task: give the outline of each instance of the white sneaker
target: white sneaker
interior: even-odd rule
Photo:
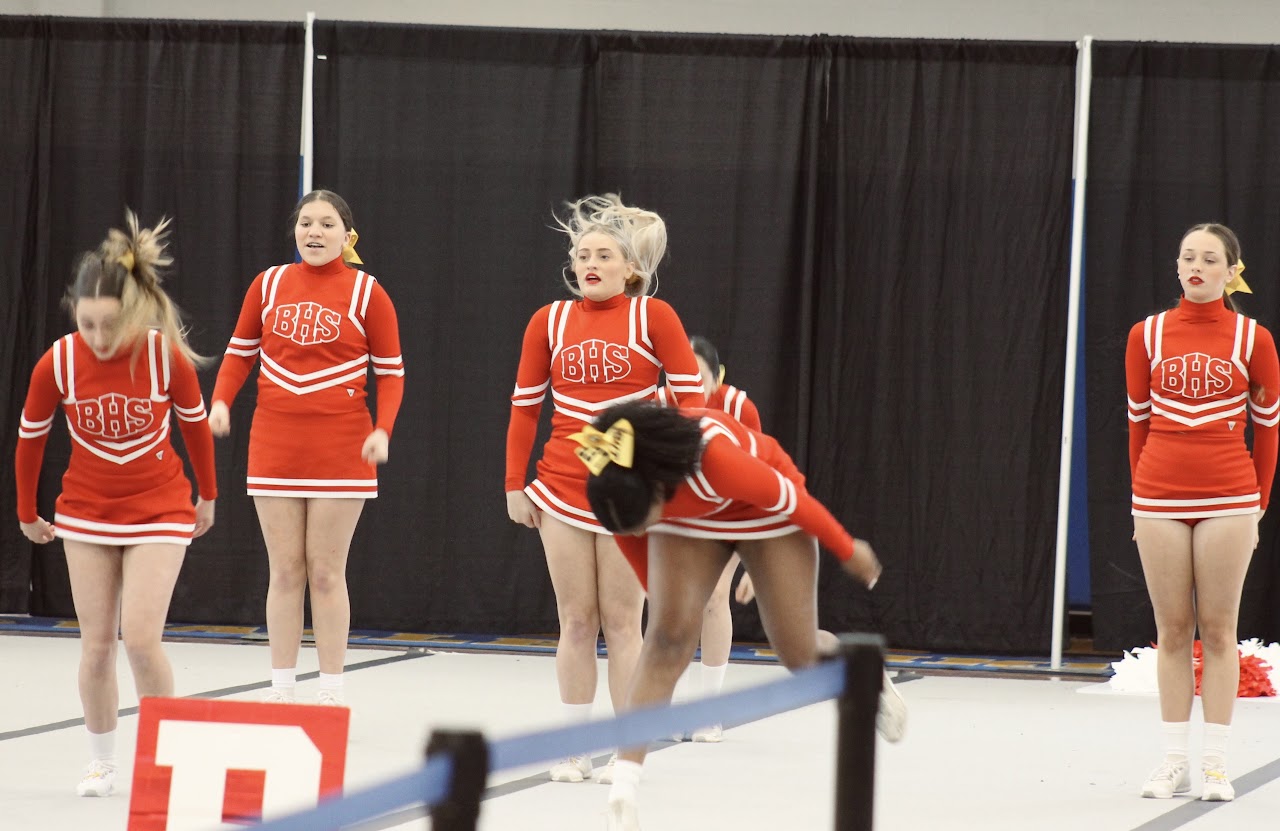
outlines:
[[[698,742],[709,743],[719,743],[723,741],[723,730],[722,725],[718,724],[696,730],[692,734],[691,740],[696,743]]]
[[[291,704],[296,703],[294,691],[289,689],[277,687],[272,687],[262,699],[262,703],[272,703]]]
[[[593,773],[593,780],[600,784],[612,784],[614,779],[615,762],[617,761],[617,753],[614,752],[604,767]]]
[[[87,767],[83,776],[76,789],[79,796],[84,797],[103,797],[108,796],[113,792],[116,773],[115,763],[102,760],[94,760]]]
[[[1212,762],[1202,766],[1203,786],[1201,800],[1212,802],[1226,802],[1233,801],[1235,793],[1222,764],[1217,762]]]
[[[592,777],[592,765],[590,757],[586,755],[574,755],[554,765],[550,770],[550,780],[557,782],[580,782]]]
[[[893,743],[900,742],[905,733],[908,714],[907,705],[890,678],[885,671],[880,695],[876,723],[877,731],[887,741]]]
[[[1157,769],[1150,774],[1143,786],[1141,795],[1145,798],[1170,799],[1174,794],[1186,793],[1190,790],[1189,769],[1189,762],[1185,759],[1173,760],[1166,758]],[[1206,784],[1208,781],[1208,776],[1206,771]]]
[[[343,695],[341,690],[329,689],[321,688],[317,694],[316,704],[322,706],[328,706],[345,707]]]
[[[640,831],[637,805],[634,799],[611,798],[608,804],[606,817],[607,821],[607,831]]]

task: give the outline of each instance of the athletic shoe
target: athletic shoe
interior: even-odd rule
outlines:
[[[615,798],[610,798],[607,809],[607,831],[640,831],[637,805],[635,799]]]
[[[1201,800],[1212,802],[1228,802],[1234,799],[1234,789],[1227,776],[1223,764],[1216,762],[1207,763],[1202,767],[1203,785]]]
[[[1147,779],[1143,786],[1141,797],[1147,798],[1168,799],[1175,794],[1187,793],[1190,789],[1189,770],[1189,762],[1185,759],[1173,760],[1166,758],[1160,765]],[[1206,770],[1206,786],[1209,780]]]
[[[345,707],[342,691],[333,689],[321,688],[317,694],[316,704],[322,706],[328,706]]]
[[[693,742],[714,743],[719,743],[723,741],[723,730],[722,725],[718,724],[699,729],[694,731],[691,738]]]
[[[881,736],[889,742],[894,743],[901,741],[905,733],[908,713],[906,703],[897,690],[887,672],[884,673],[882,690],[880,694],[876,723],[877,730]]]
[[[87,767],[83,776],[77,787],[77,794],[82,797],[103,797],[108,796],[113,792],[116,770],[114,762],[99,760],[94,760]]]
[[[615,751],[609,759],[605,766],[594,773],[593,777],[596,782],[600,784],[612,784],[614,779],[614,766],[617,759],[617,754]]]
[[[586,755],[573,755],[553,766],[550,770],[550,780],[558,782],[581,782],[592,777],[592,763],[590,757]]]

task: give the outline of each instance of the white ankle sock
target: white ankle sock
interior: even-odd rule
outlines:
[[[1189,722],[1162,722],[1161,728],[1165,753],[1167,759],[1178,761],[1187,761],[1189,753]]]
[[[727,668],[727,663],[717,666],[711,666],[700,662],[698,672],[700,697],[709,697],[717,695],[721,692]]]
[[[609,801],[622,800],[634,801],[637,795],[642,771],[642,764],[618,758],[614,764],[614,776],[609,795]]]
[[[1225,767],[1226,753],[1231,727],[1227,725],[1205,722],[1203,736],[1203,762],[1207,765],[1215,764],[1219,766]]]
[[[93,760],[115,763],[115,748],[116,730],[111,730],[103,733],[88,733],[91,752]]]
[[[573,704],[562,702],[561,705],[562,719],[567,723],[572,724],[590,720],[593,704],[590,702],[583,704]]]
[[[342,673],[332,674],[321,672],[319,674],[319,686],[321,690],[342,691],[344,684],[344,677]]]
[[[272,668],[271,672],[272,688],[286,690],[292,692],[296,687],[296,682],[297,670],[295,666],[290,668]]]

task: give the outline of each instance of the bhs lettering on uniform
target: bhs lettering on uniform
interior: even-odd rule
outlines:
[[[152,402],[148,399],[131,398],[117,393],[108,393],[97,398],[79,401],[75,403],[78,430],[82,432],[102,439],[117,440],[148,430],[153,425]]]
[[[626,377],[631,371],[629,350],[627,346],[598,339],[589,339],[562,349],[559,356],[562,376],[566,381],[581,383],[610,383]]]
[[[1232,365],[1231,361],[1196,352],[1166,359],[1161,362],[1163,391],[1195,399],[1206,398],[1221,394],[1232,387]]]
[[[332,342],[338,339],[342,317],[340,313],[313,301],[300,302],[276,307],[273,330],[275,334],[289,339],[300,345],[311,345]]]

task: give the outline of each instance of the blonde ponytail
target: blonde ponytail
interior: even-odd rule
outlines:
[[[133,212],[126,208],[126,231],[112,228],[97,250],[81,256],[72,285],[65,300],[73,313],[76,301],[86,297],[114,297],[120,300],[121,312],[117,322],[115,350],[131,342],[140,347],[140,335],[150,328],[158,328],[170,342],[197,367],[209,364],[212,359],[198,354],[190,347],[180,311],[161,286],[162,278],[161,270],[174,262],[166,251],[170,220],[164,217],[152,228],[142,228]]]

